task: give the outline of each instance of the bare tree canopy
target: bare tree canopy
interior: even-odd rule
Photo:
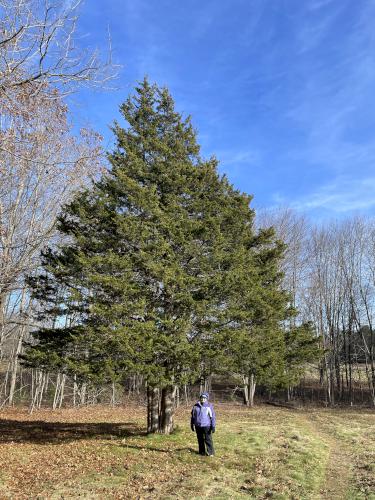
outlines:
[[[90,182],[102,167],[101,137],[90,130],[81,130],[80,135],[72,133],[68,117],[68,109],[62,98],[82,84],[101,87],[115,77],[116,69],[111,60],[111,52],[109,47],[107,62],[101,59],[97,50],[83,49],[78,42],[77,28],[78,12],[81,1],[41,0],[0,0],[0,363],[6,364],[6,376],[0,392],[11,405],[13,400],[18,369],[18,357],[22,349],[22,341],[29,333],[32,304],[24,278],[38,266],[40,251],[49,242],[54,241],[56,215],[74,191]]]
[[[57,96],[53,101],[45,99],[43,93],[32,97],[20,87],[12,92],[23,104],[22,111],[11,113],[7,106],[8,100],[0,98],[0,112],[2,119],[0,130],[0,357],[2,341],[12,332],[12,327],[7,331],[7,324],[19,323],[19,304],[23,302],[22,309],[26,309],[26,303],[24,276],[29,273],[38,265],[40,249],[53,238],[56,216],[62,204],[68,200],[73,191],[90,181],[98,172],[101,167],[101,157],[100,136],[88,130],[82,130],[80,137],[72,136],[67,118],[67,108]]]
[[[77,42],[77,28],[78,12],[81,1],[71,2],[66,2],[46,0],[0,0],[0,87],[3,93],[14,87],[27,86],[31,92],[45,91],[54,87],[58,87],[61,93],[70,92],[75,85],[88,83],[92,85],[101,86],[115,77],[116,69],[112,63],[110,46],[107,61],[101,59],[97,50],[82,49]],[[35,85],[29,86],[30,82]]]

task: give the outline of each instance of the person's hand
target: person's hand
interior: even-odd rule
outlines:
[[[214,433],[215,433],[215,427],[211,427],[211,432]]]
[[[194,433],[195,429],[195,427],[192,423],[191,425],[191,429]]]

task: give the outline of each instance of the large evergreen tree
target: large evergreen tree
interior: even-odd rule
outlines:
[[[46,323],[34,335],[35,341],[26,354],[28,363],[47,369],[55,368],[96,382],[119,381],[133,373],[142,373],[148,385],[148,430],[169,433],[173,427],[172,393],[175,386],[200,377],[203,364],[212,361],[212,370],[221,358],[223,367],[241,343],[243,331],[258,331],[259,339],[272,338],[279,321],[286,317],[287,297],[279,288],[278,267],[280,249],[270,232],[253,233],[254,212],[249,208],[251,197],[235,190],[225,178],[218,175],[216,159],[205,161],[200,157],[196,136],[189,119],[184,119],[176,112],[169,92],[144,80],[120,108],[128,127],[113,126],[117,142],[115,150],[107,156],[112,167],[92,188],[81,193],[66,207],[59,218],[58,229],[66,237],[64,245],[46,250],[43,255],[43,271],[30,280],[34,295],[41,303],[40,319]],[[223,342],[223,338],[230,339],[230,350]],[[161,398],[160,412],[157,403]]]
[[[48,249],[43,256],[44,272],[31,280],[35,295],[42,303],[41,319],[53,321],[35,333],[37,343],[28,353],[28,362],[47,368],[55,367],[97,381],[121,379],[125,373],[142,373],[147,379],[149,390],[149,407],[153,409],[158,387],[162,390],[161,422],[153,412],[149,412],[148,430],[170,431],[172,427],[170,401],[173,386],[193,375],[198,366],[197,344],[194,340],[217,304],[221,263],[228,259],[226,253],[228,245],[223,227],[228,226],[228,218],[236,219],[236,212],[227,193],[235,193],[226,179],[218,177],[216,160],[201,161],[194,131],[188,119],[184,120],[174,109],[173,100],[166,89],[160,89],[145,80],[136,90],[136,95],[128,99],[120,109],[128,124],[126,129],[116,124],[114,130],[118,145],[109,158],[112,168],[92,189],[79,194],[59,217],[59,231],[69,237],[69,242],[56,249]]]

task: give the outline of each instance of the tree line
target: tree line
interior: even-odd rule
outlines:
[[[374,361],[375,345],[374,320],[375,293],[375,225],[373,219],[356,216],[339,221],[331,221],[324,225],[314,226],[305,218],[288,209],[284,209],[259,215],[263,223],[273,224],[279,235],[287,244],[287,251],[283,266],[285,287],[291,291],[293,303],[299,309],[299,320],[313,323],[316,333],[321,337],[324,354],[319,366],[321,383],[325,388],[325,396],[328,403],[332,404],[343,399],[351,404],[355,402],[355,394],[359,387],[366,387],[368,402],[375,406],[375,365]]]

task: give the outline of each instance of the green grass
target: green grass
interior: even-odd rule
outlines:
[[[348,500],[355,499],[370,499],[375,500],[375,421],[374,412],[370,410],[349,410],[345,411],[334,411],[330,412],[330,419],[322,420],[322,415],[318,416],[318,420],[323,427],[329,432],[344,446],[349,450],[351,461],[348,465],[351,469],[351,479],[347,498]]]

